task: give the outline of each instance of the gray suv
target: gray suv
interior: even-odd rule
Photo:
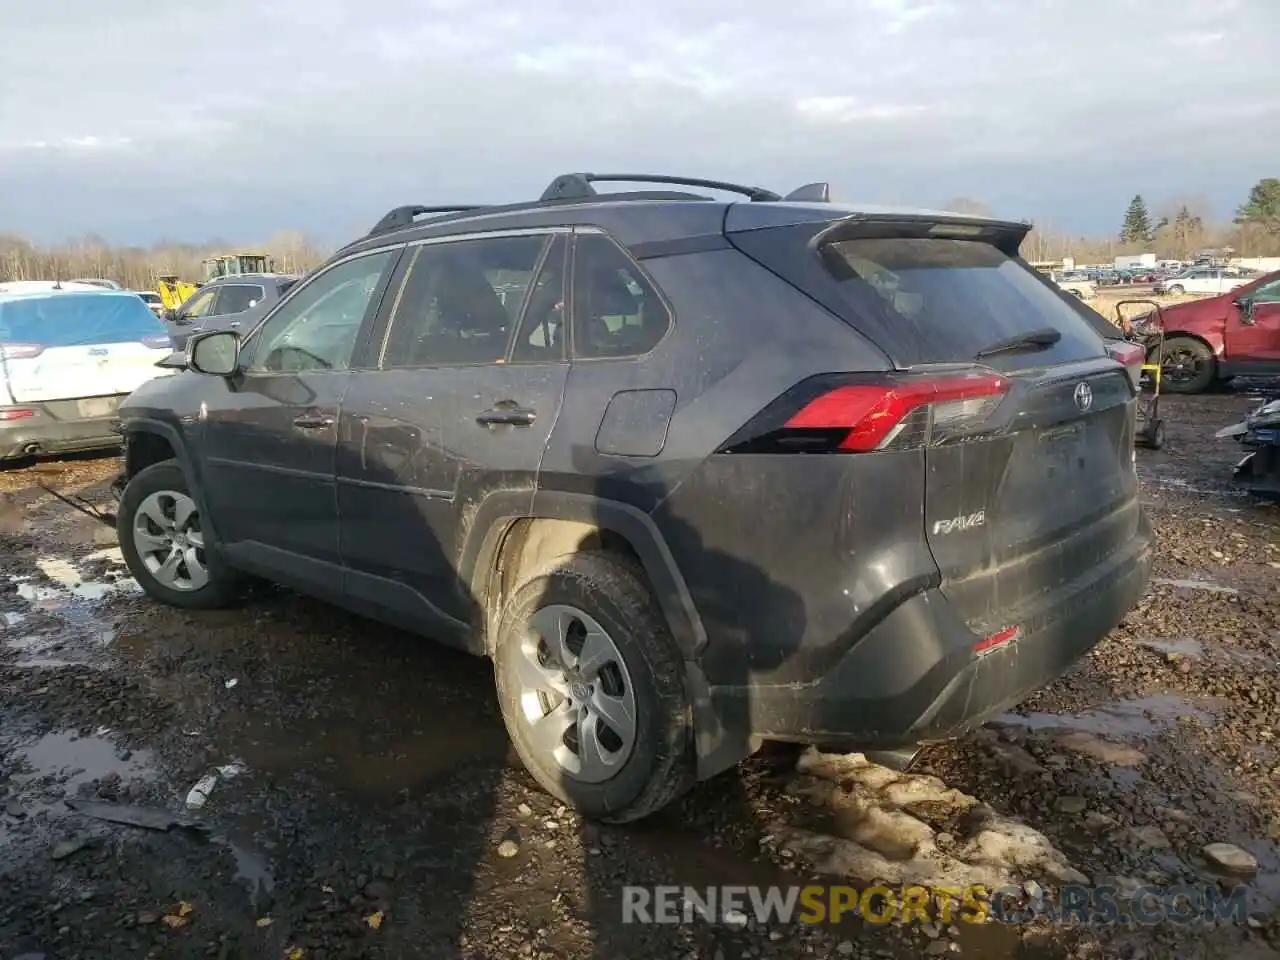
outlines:
[[[226,329],[239,329],[249,313],[256,309],[265,310],[278,301],[297,280],[297,276],[277,274],[243,274],[219,279],[202,286],[179,307],[164,317],[175,350],[182,351],[193,334],[209,330]]]
[[[233,603],[245,577],[262,577],[493,660],[498,700],[516,751],[544,789],[589,815],[615,822],[643,817],[771,739],[895,753],[963,732],[1058,676],[1117,625],[1146,590],[1152,545],[1134,468],[1135,386],[1095,325],[1017,254],[1028,224],[918,210],[833,204],[820,183],[783,196],[764,189],[676,177],[572,174],[556,178],[539,201],[481,208],[400,207],[298,284],[253,329],[201,333],[190,341],[187,371],[143,385],[120,410],[126,452],[118,524],[125,560],[150,597],[183,608]],[[601,195],[597,182],[646,182],[663,188]]]

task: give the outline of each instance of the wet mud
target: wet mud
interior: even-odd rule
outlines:
[[[586,824],[539,791],[514,758],[497,712],[489,664],[275,589],[234,610],[197,614],[158,607],[138,594],[106,529],[48,496],[40,482],[104,505],[115,461],[85,458],[0,471],[6,518],[0,534],[0,958],[277,957],[723,957],[1267,957],[1280,953],[1280,508],[1242,496],[1229,479],[1236,448],[1211,436],[1249,407],[1245,397],[1167,398],[1168,447],[1137,454],[1145,498],[1158,534],[1157,577],[1141,606],[1066,677],[963,740],[928,747],[907,775],[858,760],[771,746],[647,822],[623,829]],[[624,885],[785,885],[818,879],[864,885],[875,880],[1011,883],[1024,892],[1022,907],[1073,882],[1114,887],[1124,896],[1153,885],[1244,890],[1248,915],[1211,924],[861,923],[763,925],[746,916],[694,917],[690,924],[624,924]]]

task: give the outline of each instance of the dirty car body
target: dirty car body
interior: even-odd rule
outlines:
[[[5,294],[0,294],[0,460],[26,456],[111,448],[121,443],[113,425],[120,402],[139,385],[163,373],[154,364],[169,352],[169,341],[161,323],[138,297],[128,292],[97,288]]]
[[[200,528],[169,548],[206,566],[209,578],[258,575],[494,659],[504,715],[521,756],[544,787],[594,816],[631,820],[667,803],[683,783],[724,770],[768,739],[890,750],[962,733],[1060,674],[1118,623],[1146,589],[1151,551],[1133,463],[1134,385],[1092,321],[1016,254],[1027,225],[926,211],[844,206],[757,191],[744,203],[670,191],[597,195],[570,175],[538,202],[434,214],[423,221],[397,211],[290,291],[255,329],[195,336],[187,348],[193,370],[139,389],[120,412],[127,448],[122,546],[150,496],[168,483]],[[562,677],[539,658],[531,669],[511,652],[549,623],[544,614],[581,626],[585,644],[604,637],[634,681],[635,698],[593,689],[582,652]],[[536,750],[536,702],[519,678],[549,675],[581,718],[576,736]],[[628,759],[602,780],[575,774],[574,758],[609,722],[637,730]],[[203,600],[152,586],[152,595],[189,606]],[[142,583],[163,558],[130,561]],[[555,603],[528,595],[525,583],[542,583]]]

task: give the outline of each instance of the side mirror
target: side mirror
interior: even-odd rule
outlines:
[[[1246,297],[1240,297],[1233,300],[1234,304],[1241,310],[1241,322],[1247,324],[1253,324],[1253,304],[1251,300]]]
[[[212,331],[193,336],[187,343],[186,353],[188,369],[211,376],[229,377],[238,370],[240,342],[239,335],[232,331]]]

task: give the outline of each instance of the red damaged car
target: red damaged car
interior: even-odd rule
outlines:
[[[1280,270],[1257,278],[1226,293],[1164,308],[1160,311],[1165,334],[1162,376],[1162,389],[1172,393],[1201,393],[1218,381],[1237,376],[1280,375]],[[1148,314],[1133,321],[1133,331],[1150,339],[1148,362],[1155,362],[1156,314]]]

